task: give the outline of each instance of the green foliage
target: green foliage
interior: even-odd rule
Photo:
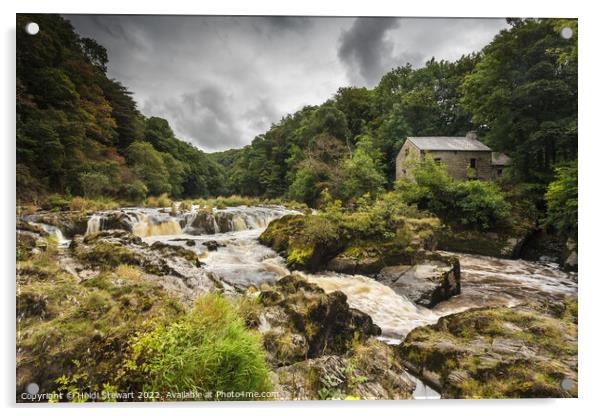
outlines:
[[[415,204],[419,209],[428,211],[436,215],[446,223],[452,225],[458,225],[471,229],[487,230],[495,228],[503,228],[510,225],[510,204],[505,200],[504,195],[498,185],[492,182],[472,181],[457,181],[448,176],[444,167],[434,162],[432,158],[428,157],[423,161],[416,161],[411,164],[409,178],[398,181],[397,189],[403,200],[410,204]]]
[[[545,197],[548,209],[547,214],[546,223],[556,229],[562,234],[575,240],[577,239],[578,225],[578,175],[577,163],[555,168],[555,178],[549,185]]]
[[[131,144],[126,151],[128,161],[133,171],[145,184],[152,195],[158,195],[164,193],[169,193],[171,190],[171,185],[169,182],[169,172],[166,167],[161,153],[154,148],[150,143],[139,141]]]
[[[343,161],[342,166],[342,172],[343,180],[340,193],[345,200],[354,200],[361,196],[368,194],[374,197],[381,192],[386,181],[380,166],[380,161],[381,155],[379,150],[374,148],[372,139],[368,136],[362,136],[359,139],[352,157]]]
[[[551,178],[554,164],[563,161],[576,159],[577,152],[577,21],[569,19],[518,19],[511,21],[512,28],[501,31],[492,42],[483,49],[480,60],[473,72],[467,75],[463,82],[461,102],[473,115],[474,122],[480,125],[487,143],[497,150],[507,153],[513,160],[513,170],[520,180],[547,183]],[[560,36],[560,30],[564,25],[573,28],[573,35],[569,40]]]
[[[165,120],[154,118],[146,120],[140,113],[129,91],[117,81],[108,79],[105,73],[108,61],[107,51],[93,39],[80,38],[67,20],[57,15],[21,15],[17,16],[17,141],[17,196],[20,201],[37,203],[49,194],[122,198],[137,202],[144,198],[146,193],[157,194],[169,191],[174,197],[187,196],[206,196],[222,192],[224,178],[220,167],[194,146],[176,139]],[[45,29],[35,36],[28,35],[22,28],[30,21],[35,21]],[[139,148],[136,155],[134,143],[149,143],[154,151]],[[148,164],[138,156],[149,156]],[[148,189],[142,190],[140,179]]]
[[[147,199],[144,203],[144,206],[148,207],[159,208],[166,208],[172,206],[172,202],[169,198],[166,192],[156,197],[152,196]]]
[[[125,358],[124,354],[130,341],[137,331],[145,332],[153,329],[160,323],[174,322],[183,311],[182,307],[158,285],[144,280],[140,272],[131,267],[120,266],[116,271],[106,271],[83,282],[61,270],[55,250],[51,249],[18,263],[17,284],[19,291],[17,295],[17,346],[20,356],[17,365],[17,383],[19,392],[33,379],[40,385],[41,391],[55,391],[87,393],[114,390],[120,366]],[[130,386],[120,385],[119,391],[128,391]]]
[[[98,172],[86,172],[79,175],[79,178],[81,185],[82,190],[85,197],[90,198],[97,197],[104,194],[111,189],[110,181],[108,177],[102,173]]]
[[[148,189],[146,185],[140,180],[136,180],[131,183],[122,185],[119,190],[119,194],[126,200],[138,204],[145,199],[148,193]]]
[[[125,377],[140,385],[141,390],[161,392],[167,391],[213,393],[218,391],[253,392],[265,392],[271,389],[264,354],[261,348],[260,337],[246,329],[244,323],[226,299],[218,295],[209,294],[200,297],[191,313],[178,321],[166,326],[160,326],[150,333],[143,334],[131,345],[131,354],[125,366]]]
[[[318,175],[309,168],[302,168],[296,173],[295,178],[289,188],[288,193],[289,197],[299,202],[303,202],[309,205],[313,205],[320,193],[320,191],[316,186]]]

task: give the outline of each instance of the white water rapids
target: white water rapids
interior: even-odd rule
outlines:
[[[411,330],[417,327],[435,323],[440,317],[472,308],[488,306],[514,306],[524,301],[535,299],[575,295],[577,291],[576,276],[562,272],[557,266],[519,260],[506,260],[473,255],[450,253],[460,257],[462,290],[460,294],[429,309],[415,304],[389,287],[369,277],[328,272],[312,274],[304,273],[307,279],[329,292],[339,290],[346,294],[350,306],[368,314],[382,330],[381,340],[391,344],[399,344]],[[197,252],[205,264],[204,269],[223,281],[232,285],[258,287],[264,283],[272,283],[290,273],[283,258],[271,249],[259,244],[257,238],[272,220],[294,212],[280,207],[238,207],[209,211],[201,211],[195,206],[191,211],[173,216],[166,210],[143,208],[121,210],[122,222],[131,227],[132,232],[151,244],[156,241],[184,246]],[[110,226],[110,213],[98,213],[89,218],[87,233],[96,233]],[[418,386],[414,394],[414,398],[437,398],[438,394],[417,380]],[[203,244],[210,241],[219,243],[217,250],[211,251]],[[47,230],[56,234],[57,230]],[[64,238],[58,238],[64,243]]]

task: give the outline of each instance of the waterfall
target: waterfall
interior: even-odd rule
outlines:
[[[144,213],[141,213],[137,222],[134,221],[132,233],[138,236],[143,237],[166,235],[178,235],[182,234],[182,229],[178,221],[171,217],[166,217],[150,216]]]
[[[69,246],[71,240],[65,238],[62,232],[59,228],[55,226],[42,223],[38,223],[44,228],[45,231],[56,239],[58,243],[59,247],[65,247]]]
[[[416,327],[435,323],[440,316],[429,309],[416,305],[407,298],[394,292],[391,288],[371,278],[358,275],[349,275],[328,272],[320,274],[304,274],[310,282],[316,284],[327,292],[340,291],[346,295],[350,306],[370,315],[375,323],[382,329],[382,340],[388,343],[398,344],[410,331]]]
[[[102,216],[101,216],[97,214],[93,214],[89,219],[87,223],[86,235],[97,233],[101,230],[101,228]]]
[[[174,216],[162,209],[150,208],[127,208],[119,210],[100,212],[93,215],[88,219],[86,234],[94,234],[103,230],[120,229],[130,231],[137,236],[144,237],[187,234],[196,235],[203,235],[245,231],[265,228],[271,221],[284,215],[298,212],[283,209],[283,207],[245,207],[231,207],[223,209],[214,209],[210,211],[199,211],[195,209]]]

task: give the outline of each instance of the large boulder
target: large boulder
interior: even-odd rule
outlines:
[[[461,283],[460,263],[458,258],[437,253],[430,253],[417,265],[400,265],[383,268],[377,276],[377,280],[391,287],[396,293],[406,296],[415,303],[430,308],[434,307],[438,303],[460,293]]]
[[[202,264],[195,253],[185,247],[156,242],[152,245],[145,243],[141,238],[123,230],[110,230],[83,236],[78,236],[71,242],[70,249],[73,256],[80,264],[75,266],[74,272],[80,276],[85,275],[84,270],[89,269],[113,270],[122,265],[138,266],[146,273],[145,277],[160,284],[167,290],[180,296],[187,304],[191,304],[198,295],[216,289],[224,289],[224,285],[215,280],[213,276],[202,268]]]
[[[400,264],[415,264],[426,251],[434,250],[437,245],[436,234],[439,224],[438,220],[431,218],[403,218],[403,227],[398,228],[405,231],[408,235],[399,235],[366,239],[358,237],[338,228],[336,224],[324,217],[317,215],[288,215],[271,222],[259,239],[261,243],[270,247],[287,259],[287,265],[293,269],[315,271],[324,269],[347,274],[361,274],[373,276],[384,267]]]
[[[415,255],[415,251],[410,247],[390,242],[360,242],[357,244],[347,246],[344,251],[329,260],[325,267],[325,269],[341,273],[352,274],[374,275],[387,266],[399,264],[410,264],[414,261]]]
[[[262,291],[258,298],[265,308],[261,318],[260,330],[264,333],[264,342],[273,362],[280,365],[329,354],[341,354],[346,352],[353,341],[362,341],[373,335],[380,335],[381,331],[368,315],[348,306],[346,295],[338,291],[328,293],[298,275],[290,275],[282,278],[273,286]]]
[[[358,345],[347,356],[327,355],[302,361],[291,365],[278,368],[275,372],[274,383],[275,391],[279,392],[279,399],[289,400],[344,399],[348,398],[368,400],[381,399],[396,400],[410,398],[415,385],[395,357],[391,347],[375,339],[371,339],[364,344]]]
[[[32,215],[26,216],[25,220],[29,222],[43,223],[57,227],[63,233],[65,237],[70,238],[79,234],[85,234],[87,227],[88,216],[86,212],[80,211],[64,211],[60,212],[46,211],[42,211]]]
[[[297,270],[306,270],[314,272],[323,268],[330,259],[343,250],[347,242],[342,236],[330,235],[315,239],[309,238],[306,234],[308,222],[323,222],[324,229],[330,225],[327,220],[317,216],[287,215],[271,222],[259,238],[260,243],[270,247],[286,258],[288,267]],[[320,228],[319,224],[314,224],[314,228]]]
[[[520,255],[523,245],[531,232],[517,233],[511,233],[507,231],[493,232],[495,231],[487,232],[471,230],[461,230],[453,229],[448,227],[440,233],[438,248],[442,250],[504,258],[516,258]]]
[[[441,318],[437,324],[415,329],[406,338],[399,349],[400,356],[409,369],[438,390],[444,398],[514,398],[577,397],[577,309],[575,300],[567,299],[559,304],[530,305],[513,308],[487,308],[473,310]]]

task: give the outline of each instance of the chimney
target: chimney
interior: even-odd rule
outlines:
[[[477,135],[476,131],[468,131],[466,134],[466,138],[469,139],[473,140],[477,140]]]

